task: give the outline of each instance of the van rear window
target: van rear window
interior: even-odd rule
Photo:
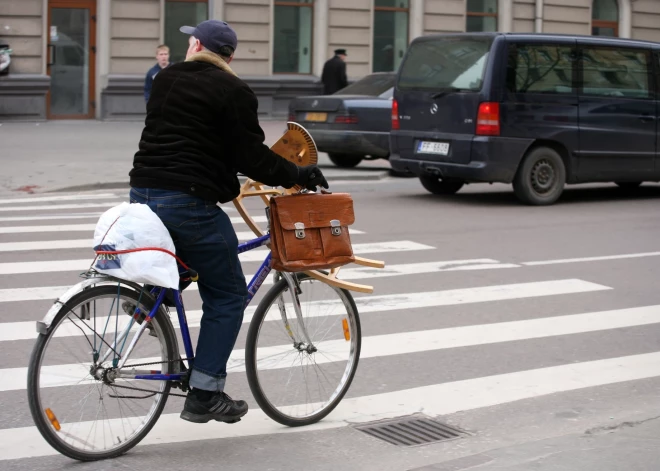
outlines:
[[[411,45],[402,65],[398,85],[399,89],[456,89],[477,91],[481,89],[487,60],[492,43],[492,38],[458,38],[448,37],[436,39],[420,41]]]

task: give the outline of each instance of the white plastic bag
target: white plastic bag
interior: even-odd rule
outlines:
[[[154,247],[166,249],[175,254],[174,243],[167,229],[157,215],[145,204],[134,203],[130,204],[125,202],[111,208],[102,214],[96,226],[94,238],[94,251],[119,251],[138,248]],[[94,268],[99,272],[130,281],[168,288],[179,289],[179,274],[176,260],[172,255],[159,251],[149,250],[116,255],[99,254]]]

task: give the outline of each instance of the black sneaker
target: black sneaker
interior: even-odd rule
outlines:
[[[234,401],[225,392],[213,392],[194,389],[187,396],[184,407],[180,417],[185,420],[196,423],[206,423],[211,420],[221,421],[227,423],[236,423],[248,412],[248,406],[246,402],[241,400]]]

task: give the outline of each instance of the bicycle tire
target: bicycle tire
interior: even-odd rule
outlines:
[[[263,320],[269,311],[270,307],[276,300],[288,287],[286,280],[281,279],[270,288],[256,309],[249,328],[246,340],[246,374],[251,391],[256,401],[264,413],[276,422],[289,427],[298,427],[312,424],[320,421],[333,411],[341,401],[350,387],[358,367],[361,348],[361,327],[358,310],[352,295],[348,290],[330,286],[336,293],[341,293],[340,298],[347,309],[347,314],[351,317],[355,327],[356,347],[355,345],[353,363],[341,390],[329,404],[316,414],[302,419],[292,417],[281,412],[269,401],[260,384],[257,366],[257,342]],[[297,275],[298,280],[302,281],[314,278],[302,273]]]
[[[142,306],[152,309],[156,301],[150,294],[144,292],[141,297],[134,289],[122,286],[119,290],[116,286],[97,286],[78,293],[63,306],[54,318],[48,333],[39,335],[37,339],[29,361],[27,391],[31,414],[37,428],[43,437],[55,450],[68,457],[80,461],[95,461],[118,457],[136,446],[151,430],[159,418],[165,406],[171,386],[170,382],[165,382],[164,389],[160,395],[160,400],[148,422],[136,435],[122,445],[109,451],[100,453],[84,452],[67,444],[60,440],[42,410],[43,409],[39,392],[39,373],[44,353],[50,339],[57,330],[57,326],[64,320],[69,312],[79,306],[96,298],[113,294],[132,299],[137,304],[139,299]],[[174,330],[169,318],[162,307],[151,322],[155,329],[163,334],[161,338],[165,343],[168,360],[173,360],[178,349]]]

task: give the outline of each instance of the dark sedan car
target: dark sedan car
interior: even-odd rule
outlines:
[[[392,72],[371,74],[331,95],[298,97],[289,103],[289,120],[300,123],[308,130],[314,139],[319,151],[328,153],[331,161],[339,167],[354,167],[364,159],[389,158],[389,134],[391,127],[391,103],[396,74]]]

